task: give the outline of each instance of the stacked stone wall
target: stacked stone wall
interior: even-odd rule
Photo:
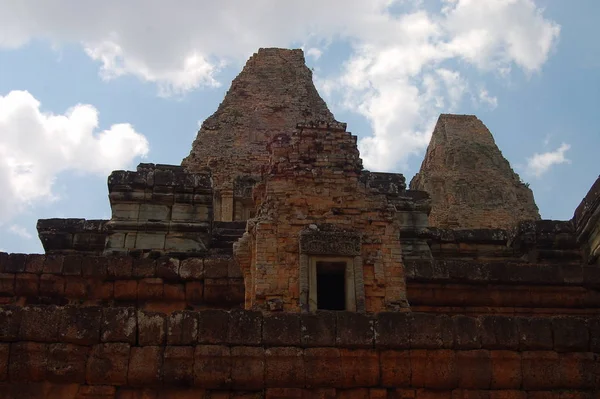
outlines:
[[[276,314],[263,316],[260,312],[240,310],[181,311],[167,315],[122,308],[31,306],[3,306],[0,310],[0,397],[5,398],[318,398],[591,398],[600,387],[600,318],[560,317],[547,318],[491,316],[474,317],[433,315],[418,313],[382,313],[372,316],[348,312],[319,312],[315,314]]]

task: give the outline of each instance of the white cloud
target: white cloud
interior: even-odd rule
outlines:
[[[8,230],[12,233],[24,239],[32,239],[33,237],[27,230],[27,229],[22,226],[18,225],[14,224],[16,225],[11,225]]]
[[[373,128],[372,136],[360,140],[366,167],[388,170],[396,168],[411,154],[422,151],[427,144],[432,124],[439,113],[452,111],[470,89],[469,78],[459,69],[467,64],[501,77],[519,69],[529,74],[538,71],[547,60],[561,29],[557,24],[545,18],[533,0],[443,0],[443,6],[438,12],[424,11],[422,1],[390,0],[353,1],[338,0],[293,2],[270,0],[247,2],[224,0],[219,2],[182,0],[176,6],[156,0],[85,2],[74,0],[49,0],[44,2],[0,0],[0,47],[16,48],[37,37],[56,43],[79,43],[90,57],[99,62],[103,79],[111,79],[128,74],[158,85],[160,95],[178,94],[204,86],[217,86],[218,71],[227,63],[241,64],[259,47],[279,46],[286,47],[301,43],[315,60],[330,50],[332,41],[342,40],[351,47],[351,55],[342,64],[342,76],[319,77],[319,85],[335,96],[343,96],[346,107],[367,117]],[[475,97],[493,104],[493,94],[475,93]]]
[[[51,201],[57,199],[52,190],[53,184],[58,174],[64,171],[73,170],[105,176],[113,170],[123,168],[131,164],[135,158],[146,155],[149,150],[147,139],[128,124],[115,124],[106,130],[98,131],[98,112],[93,106],[81,104],[74,106],[61,115],[42,112],[38,101],[28,91],[12,91],[5,96],[0,96],[0,193],[0,225],[38,201]]]
[[[498,103],[497,97],[493,96],[492,97],[486,89],[480,89],[479,94],[479,101],[482,103],[486,104],[491,108],[493,109],[497,107]]]
[[[531,157],[527,159],[526,171],[527,173],[536,177],[540,177],[548,171],[552,166],[572,162],[565,157],[565,153],[570,149],[570,144],[562,143],[559,148],[553,151],[542,153],[536,153]]]

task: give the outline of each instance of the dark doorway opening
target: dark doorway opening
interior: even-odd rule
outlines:
[[[317,308],[324,310],[346,310],[346,295],[345,276],[346,262],[317,262],[316,266],[317,270]]]

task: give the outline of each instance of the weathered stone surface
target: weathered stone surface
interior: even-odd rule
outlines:
[[[432,208],[428,219],[431,226],[446,228],[508,228],[522,220],[536,220],[540,218],[531,190],[523,183],[499,150],[490,132],[480,120],[471,115],[442,115],[438,120],[420,170],[411,181],[410,189],[427,191],[432,196]]]

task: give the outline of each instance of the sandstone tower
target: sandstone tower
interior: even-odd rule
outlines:
[[[540,216],[531,191],[528,186],[523,183],[499,150],[489,130],[479,119],[472,115],[456,115],[442,114],[439,118],[420,169],[410,183],[410,189],[427,191],[432,197],[432,208],[429,218],[430,225],[435,227],[464,229],[481,228],[510,228],[524,220],[539,220]]]
[[[298,123],[312,121],[335,122],[334,118],[313,84],[311,71],[306,65],[302,50],[268,48],[261,49],[250,58],[240,74],[234,79],[228,92],[216,112],[204,121],[188,157],[183,160],[182,165],[191,172],[199,171],[205,167],[210,167],[215,191],[214,218],[219,221],[246,220],[254,211],[249,195],[251,186],[257,181],[262,167],[268,162],[267,145],[274,134],[293,131]]]

